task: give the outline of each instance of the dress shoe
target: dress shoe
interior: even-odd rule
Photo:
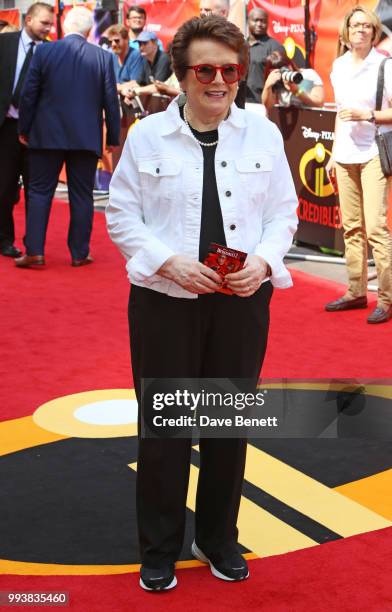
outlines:
[[[94,262],[93,258],[88,255],[85,259],[77,260],[79,259],[72,259],[72,261],[71,265],[74,267],[78,267],[88,265]]]
[[[42,268],[45,264],[45,260],[43,255],[35,255],[31,256],[27,254],[14,260],[17,267],[24,268]]]
[[[15,258],[21,257],[22,253],[18,248],[11,244],[9,245],[4,246],[0,249],[0,253],[4,256]]]
[[[326,304],[324,309],[329,312],[348,310],[355,309],[362,309],[367,307],[367,297],[365,296],[355,298],[351,299],[344,298],[346,297],[341,297],[336,300]]]
[[[392,304],[387,309],[377,306],[372,313],[368,316],[367,321],[368,323],[373,324],[382,323],[386,322],[392,318]]]

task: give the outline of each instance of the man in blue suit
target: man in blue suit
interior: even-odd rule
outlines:
[[[86,39],[93,24],[92,12],[83,7],[76,7],[69,12],[64,21],[65,38],[50,45],[43,45],[36,50],[23,87],[19,109],[19,132],[21,142],[28,145],[29,170],[30,174],[29,191],[29,206],[25,239],[26,255],[15,260],[17,267],[37,267],[45,265],[44,254],[45,238],[52,201],[63,162],[66,166],[70,205],[70,219],[68,242],[73,266],[82,266],[92,262],[89,252],[89,247],[93,218],[93,189],[97,160],[102,155],[103,115],[104,110],[107,129],[107,147],[119,145],[120,117],[115,78],[111,54],[94,45],[88,43]]]

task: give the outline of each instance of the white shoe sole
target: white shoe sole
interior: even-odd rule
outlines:
[[[200,561],[209,564],[212,574],[216,577],[223,580],[228,581],[240,581],[229,577],[223,574],[216,569],[212,563],[206,556],[198,547],[194,541],[192,544],[191,551],[194,557]],[[248,573],[242,580],[244,580],[249,577],[249,570]]]
[[[151,588],[146,585],[143,581],[141,577],[140,578],[139,583],[141,587],[142,588],[147,591],[157,592],[167,590],[169,590],[173,588],[177,585],[177,580],[175,575],[173,579],[170,584],[165,587],[161,588]]]

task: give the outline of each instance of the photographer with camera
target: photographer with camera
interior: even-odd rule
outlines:
[[[324,103],[324,90],[321,78],[313,69],[302,68],[298,68],[294,62],[289,59],[285,51],[275,50],[266,58],[266,78],[264,88],[261,97],[261,101],[268,112],[274,104],[279,104],[283,106],[310,107],[321,107]]]

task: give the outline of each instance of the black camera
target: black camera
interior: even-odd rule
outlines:
[[[281,74],[281,79],[275,83],[272,87],[272,92],[277,93],[285,89],[283,82],[299,84],[303,80],[303,76],[299,71],[295,71],[291,70],[286,66],[281,66],[279,70]]]

